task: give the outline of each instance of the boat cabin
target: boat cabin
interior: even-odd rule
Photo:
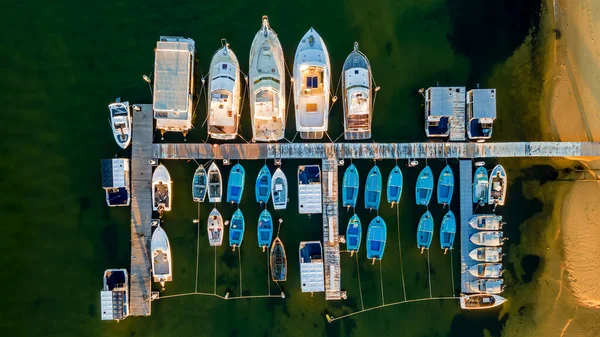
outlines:
[[[302,292],[324,292],[324,271],[323,252],[321,242],[317,241],[312,241],[304,242],[300,242],[299,248],[301,288]]]
[[[129,314],[129,300],[128,273],[126,269],[110,269],[105,271],[104,276],[103,288],[101,292],[101,320],[121,320],[126,318]]]
[[[467,94],[467,134],[469,139],[472,140],[483,141],[491,138],[493,123],[496,118],[496,89],[472,89]]]
[[[330,97],[325,97],[324,90],[324,68],[321,66],[311,66],[305,65],[301,67],[302,80],[300,87],[299,103],[297,101],[297,109],[301,113],[297,114],[299,120],[298,131],[324,131],[324,126],[326,114],[326,100]]]
[[[299,166],[298,173],[298,185],[299,207],[299,214],[317,214],[322,213],[322,198],[321,175],[320,167],[317,165],[307,165],[305,166]]]
[[[155,51],[154,85],[153,96],[153,109],[156,122],[156,129],[160,130],[162,135],[166,132],[181,132],[185,136],[192,127],[194,84],[195,43],[192,39],[179,37],[163,37],[157,43]]]
[[[425,98],[425,130],[427,137],[448,137],[450,133],[452,117],[455,109],[464,111],[464,103],[465,87],[431,87],[426,90],[424,94]]]
[[[102,187],[104,188],[106,195],[106,202],[109,207],[126,206],[130,206],[130,163],[128,158],[115,158],[111,159],[101,159],[102,181]]]

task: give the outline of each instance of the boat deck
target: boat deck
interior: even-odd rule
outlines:
[[[325,296],[326,300],[337,300],[341,299],[341,274],[340,259],[339,236],[338,213],[338,164],[333,151],[333,146],[329,146],[327,149],[329,159],[322,159],[322,178],[323,200],[323,235],[324,257],[325,287]]]
[[[472,169],[473,165],[471,160],[459,160],[459,177],[460,205],[460,230],[461,274],[461,293],[472,293],[467,283],[478,279],[469,272],[469,268],[480,262],[474,261],[469,257],[469,253],[474,249],[478,247],[470,241],[470,236],[478,231],[471,227],[468,222],[473,214],[472,189],[472,179],[473,173]]]
[[[152,104],[143,104],[140,111],[133,111],[133,122],[135,126],[133,130],[132,145],[131,196],[131,256],[130,299],[130,316],[149,316],[151,312],[151,266],[150,247],[152,210],[151,189],[152,167],[150,163],[152,152],[153,122],[153,115]]]

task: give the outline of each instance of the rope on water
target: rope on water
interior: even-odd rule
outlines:
[[[379,260],[380,278],[381,292],[382,300],[382,304],[385,305],[384,294],[383,281],[382,274],[382,270],[381,259]]]
[[[355,262],[356,260],[357,273],[358,279],[359,291],[361,302],[361,307],[363,311],[364,309],[364,303],[363,299],[361,283],[360,278],[360,271],[358,261],[358,253],[357,251]]]
[[[430,269],[430,258],[429,249],[427,249],[427,256],[428,268],[428,272],[429,288],[430,298],[432,298],[431,278]]]
[[[451,269],[452,291],[452,295],[456,294],[455,293],[454,273],[453,270],[453,249],[450,249],[451,255]]]
[[[268,291],[268,295],[271,295],[270,286],[270,269],[269,258],[269,254],[266,254],[267,258],[267,277]]]
[[[217,260],[216,258],[217,246],[214,246],[214,293],[216,296],[216,290],[217,284],[216,286],[217,270]]]
[[[396,209],[397,221],[398,239],[398,243],[400,258],[400,266],[402,278],[402,283],[404,298],[405,302],[407,300],[405,284],[405,279],[403,267],[402,251],[401,246],[400,228],[399,211],[399,206],[397,206]]]
[[[243,293],[242,274],[242,270],[241,251],[241,247],[242,246],[238,247],[238,260],[239,266],[240,288],[240,297],[243,297]]]
[[[197,250],[196,269],[195,288],[194,294],[195,293],[197,293],[198,282],[199,262],[199,258],[200,238],[200,203],[198,203],[198,207],[197,228]]]

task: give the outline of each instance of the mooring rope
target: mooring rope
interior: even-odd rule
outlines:
[[[361,283],[360,278],[360,272],[358,260],[358,251],[356,254],[355,262],[356,260],[357,273],[358,279],[359,291],[361,302],[361,307],[363,311],[364,309],[364,303],[363,299]]]
[[[216,290],[217,284],[216,286],[217,270],[217,260],[216,258],[217,246],[214,246],[214,293],[216,296]]]
[[[381,259],[379,260],[380,272],[380,282],[381,288],[382,304],[385,305],[384,294],[383,281],[382,274],[382,270]]]
[[[456,294],[455,293],[454,273],[453,270],[453,249],[450,249],[451,255],[451,269],[452,291],[452,295]]]
[[[432,291],[431,282],[430,265],[430,258],[429,249],[427,249],[427,253],[428,269],[429,288],[430,298],[432,298]]]
[[[405,302],[407,300],[405,284],[405,279],[403,267],[402,251],[401,246],[400,228],[399,211],[399,206],[396,207],[398,238],[398,243],[400,258],[400,264],[402,279],[402,283],[404,298]]]
[[[199,259],[200,239],[200,203],[198,203],[198,207],[197,228],[197,250],[196,269],[195,288],[195,293],[197,293],[198,281],[199,263]]]
[[[241,247],[242,246],[238,247],[238,260],[239,266],[240,288],[240,297],[243,297],[243,293],[242,274],[242,270],[241,251]]]

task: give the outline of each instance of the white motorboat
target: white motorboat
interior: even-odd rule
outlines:
[[[131,113],[130,109],[129,102],[120,102],[120,99],[117,99],[117,101],[108,105],[110,113],[110,122],[113,133],[114,138],[116,142],[121,148],[125,149],[130,145],[131,141]]]
[[[473,294],[471,295],[462,295],[460,298],[460,303],[461,309],[470,310],[477,310],[491,308],[499,306],[505,302],[506,302],[506,299],[502,297],[497,295],[487,294]]]
[[[170,175],[168,171],[164,165],[160,164],[155,170],[152,177],[152,189],[153,211],[157,211],[160,213],[171,210],[172,200],[172,183]]]
[[[494,263],[502,261],[502,247],[480,247],[472,250],[469,254],[470,258],[476,261]]]
[[[503,290],[503,279],[481,279],[473,281],[467,282],[468,287],[474,292],[477,293],[500,294]]]
[[[207,224],[208,237],[210,246],[221,246],[222,244],[224,234],[223,224],[223,220],[221,214],[215,207],[209,215],[208,219]]]
[[[507,186],[507,175],[505,169],[500,165],[496,165],[492,171],[489,179],[488,194],[489,198],[488,203],[491,205],[498,206],[503,206],[505,203],[506,194]]]
[[[296,127],[302,139],[321,139],[328,128],[328,117],[330,105],[330,95],[331,77],[330,64],[328,52],[324,42],[317,32],[311,27],[301,40],[299,44],[295,55],[293,71],[293,77]]]
[[[282,48],[276,33],[271,29],[267,16],[263,16],[261,29],[257,32],[252,43],[249,59],[249,93],[251,117],[253,134],[253,140],[266,142],[284,139],[286,120],[286,109],[285,62]]]
[[[365,55],[359,51],[357,42],[354,42],[354,49],[345,60],[343,67],[342,79],[343,97],[344,119],[344,138],[347,140],[359,140],[371,138],[372,114],[373,107],[372,92],[372,76],[370,63]]]
[[[503,272],[502,264],[498,263],[481,263],[473,266],[468,270],[473,276],[481,278],[497,278],[501,276]]]
[[[277,168],[272,177],[272,184],[271,182],[273,206],[275,210],[286,209],[288,200],[288,186],[287,179],[281,169]]]
[[[172,256],[169,241],[165,231],[159,225],[153,232],[151,240],[152,264],[152,274],[154,282],[159,282],[164,290],[165,282],[172,281]]]
[[[239,64],[237,58],[223,38],[223,47],[218,50],[213,56],[210,66],[208,89],[210,93],[210,99],[208,103],[208,133],[213,139],[228,140],[235,139],[238,133],[239,122],[241,113],[240,104],[241,98],[240,93],[241,85]]]
[[[477,245],[484,246],[498,246],[503,245],[504,240],[502,231],[481,231],[474,234],[470,237],[470,241]]]
[[[221,173],[218,167],[214,161],[210,166],[208,172],[208,196],[209,202],[221,202],[222,198],[222,178]]]
[[[499,230],[503,228],[504,222],[502,222],[502,216],[498,215],[490,214],[486,214],[482,215],[475,215],[469,219],[469,225],[473,228],[480,230]]]

